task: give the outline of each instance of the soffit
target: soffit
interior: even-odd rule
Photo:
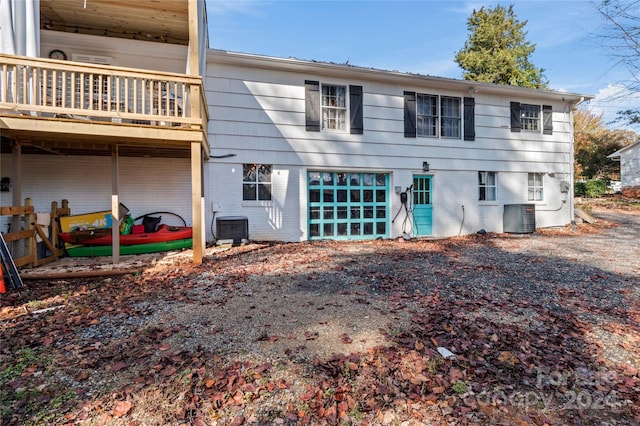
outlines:
[[[42,29],[81,33],[114,37],[142,39],[150,41],[162,41],[174,44],[187,45],[189,36],[188,19],[188,0],[40,0],[41,24]]]

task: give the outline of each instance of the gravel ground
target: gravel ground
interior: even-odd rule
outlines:
[[[393,347],[402,336],[415,332],[421,318],[427,315],[436,323],[439,317],[475,324],[491,324],[497,336],[518,326],[522,333],[549,334],[556,319],[574,319],[582,334],[571,341],[573,355],[590,359],[591,366],[619,371],[628,369],[637,381],[640,355],[640,212],[601,211],[593,214],[609,223],[590,227],[544,230],[528,235],[487,234],[442,240],[301,243],[297,244],[252,244],[236,248],[209,248],[203,266],[192,266],[185,254],[153,259],[153,265],[137,275],[106,279],[101,282],[127,289],[126,298],[104,285],[91,300],[68,300],[62,308],[38,315],[22,315],[29,308],[17,297],[3,300],[0,315],[1,344],[34,345],[47,335],[61,331],[46,328],[87,310],[86,305],[96,303],[87,320],[64,328],[64,339],[56,339],[48,345],[72,367],[100,357],[137,364],[127,359],[126,348],[152,332],[161,335],[162,345],[188,353],[208,352],[218,354],[224,362],[268,363],[280,366],[280,373],[292,382],[277,397],[244,407],[242,419],[254,423],[284,411],[317,381],[317,366],[337,354],[362,353],[382,347]],[[104,392],[103,386],[133,379],[131,375],[119,377],[95,369],[79,382],[67,376],[64,381],[68,386],[84,386],[87,396]],[[454,352],[466,353],[459,341],[441,331],[435,337]],[[31,283],[30,298],[41,291],[43,302],[52,283],[38,281]],[[30,338],[19,334],[41,326],[40,334]],[[53,283],[68,289],[80,285],[72,280]],[[60,298],[53,297],[41,307],[60,305]],[[142,374],[143,366],[132,365],[130,374]],[[140,270],[140,258],[124,259]],[[104,267],[95,263],[85,268],[96,269]],[[388,424],[403,418],[393,415]],[[231,418],[221,417],[221,424]]]

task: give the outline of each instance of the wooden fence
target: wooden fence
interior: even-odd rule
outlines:
[[[11,232],[3,233],[3,238],[11,249],[14,262],[17,267],[34,267],[52,262],[63,256],[65,250],[59,247],[59,240],[58,233],[60,232],[59,217],[71,215],[67,200],[62,200],[62,207],[58,207],[57,201],[51,202],[50,221],[50,236],[48,237],[42,226],[37,223],[35,210],[31,199],[26,197],[24,206],[16,206],[0,207],[0,216],[11,216],[10,223],[21,224],[19,231],[12,228]],[[36,235],[40,237],[51,254],[46,257],[38,259]]]

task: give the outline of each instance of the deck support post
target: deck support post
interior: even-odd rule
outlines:
[[[202,170],[203,166],[202,159],[202,147],[200,142],[191,142],[191,176],[192,198],[193,234],[193,262],[196,264],[201,264],[203,260],[203,256],[205,245],[203,220],[204,216],[203,174]]]
[[[13,206],[22,206],[22,157],[21,144],[15,139],[12,144],[12,176],[11,181],[12,203]],[[11,232],[19,232],[22,226],[19,215],[13,215],[11,223]],[[12,242],[12,252],[15,258],[22,255],[18,242]]]
[[[114,145],[112,149],[111,163],[112,173],[112,195],[111,199],[112,221],[112,263],[117,265],[120,261],[120,232],[119,225],[120,221],[119,204],[120,206],[119,197],[119,169],[118,146]]]

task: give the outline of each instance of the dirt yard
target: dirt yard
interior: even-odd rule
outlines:
[[[638,425],[640,414],[640,208],[607,210],[598,205],[591,212],[600,219],[596,224],[539,231],[530,235],[489,234],[439,240],[265,244],[208,248],[204,265],[190,265],[188,253],[128,258],[115,267],[97,259],[81,267],[64,262],[39,272],[51,278],[25,281],[25,290],[0,295],[0,425],[27,424],[146,425],[337,424],[416,425],[423,424]],[[86,278],[62,278],[64,272],[121,270],[127,267],[129,274]]]

